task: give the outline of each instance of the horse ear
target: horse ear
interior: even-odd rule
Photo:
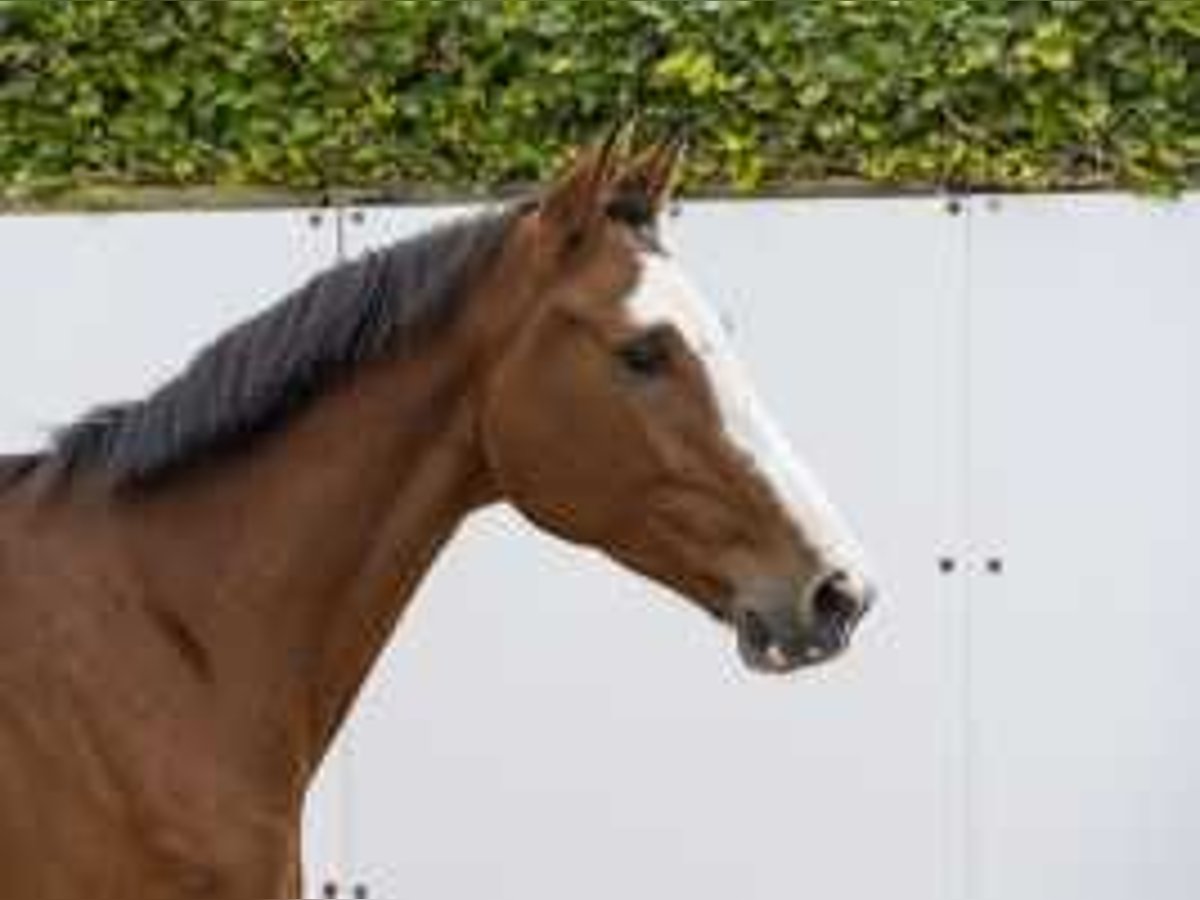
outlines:
[[[581,151],[567,170],[554,181],[539,202],[539,214],[542,219],[565,235],[568,242],[577,242],[603,218],[607,201],[620,166],[620,162],[629,129],[625,122],[611,128],[603,140]]]
[[[615,193],[631,207],[637,207],[647,212],[651,218],[656,218],[669,201],[686,144],[683,134],[677,134],[645,150],[622,173],[618,180]]]

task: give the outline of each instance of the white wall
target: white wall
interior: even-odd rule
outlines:
[[[1198,374],[1192,348],[1200,337],[1200,196],[1173,205],[1095,196],[971,199],[957,216],[939,199],[693,203],[671,227],[685,261],[734,323],[735,337],[781,419],[861,532],[882,573],[887,596],[848,659],[783,683],[743,675],[724,634],[670,596],[588,554],[558,546],[503,511],[479,517],[441,559],[328,766],[310,816],[312,895],[324,879],[383,898],[722,897],[822,896],[822,900],[870,900],[885,895],[951,900],[1124,900],[1192,897],[1200,879],[1200,779],[1191,775],[1200,747],[1200,716],[1187,688],[1200,677],[1200,561],[1190,548],[1200,511]],[[102,401],[144,391],[203,341],[337,256],[336,223],[301,212],[0,218],[0,449],[36,443],[42,428]],[[374,209],[341,217],[346,253],[411,232],[446,210]]]

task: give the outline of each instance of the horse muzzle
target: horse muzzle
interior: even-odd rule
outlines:
[[[842,572],[834,572],[823,576],[797,600],[793,582],[764,585],[737,598],[733,618],[739,652],[744,663],[752,670],[772,674],[782,674],[826,662],[840,655],[848,646],[856,628],[875,602],[876,590],[869,584]]]

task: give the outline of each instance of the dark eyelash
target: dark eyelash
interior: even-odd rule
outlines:
[[[669,336],[663,329],[655,329],[638,336],[620,347],[618,354],[624,367],[631,372],[642,377],[651,377],[664,371],[670,363],[670,353]]]

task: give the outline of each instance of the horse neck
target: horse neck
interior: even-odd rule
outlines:
[[[469,373],[449,342],[437,351],[371,365],[315,403],[301,418],[242,456],[210,467],[129,505],[120,513],[121,557],[131,559],[163,636],[178,645],[180,661],[218,697],[231,728],[265,764],[294,769],[294,777],[306,779],[325,751],[357,691],[435,555],[468,511],[491,499],[476,428]],[[263,757],[285,748],[292,756],[289,767]]]

